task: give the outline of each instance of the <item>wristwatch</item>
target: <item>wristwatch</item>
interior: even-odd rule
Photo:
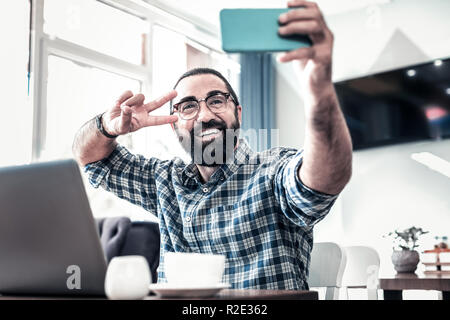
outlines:
[[[102,114],[97,115],[95,119],[96,121],[96,125],[99,131],[105,136],[109,138],[113,139],[118,137],[118,135],[112,135],[107,132],[106,131],[103,126],[102,119],[102,117],[104,113],[100,113]]]

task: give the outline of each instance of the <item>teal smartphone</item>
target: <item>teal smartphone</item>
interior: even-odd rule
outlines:
[[[232,53],[259,52],[274,52],[289,51],[304,47],[309,47],[312,43],[310,39],[307,35],[301,35],[281,36],[277,33],[280,26],[278,19],[281,14],[291,10],[290,8],[285,8],[281,9],[222,9],[220,12],[220,20],[222,43],[222,48],[225,52]]]

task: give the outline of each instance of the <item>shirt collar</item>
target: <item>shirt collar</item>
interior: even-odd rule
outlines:
[[[218,172],[223,172],[224,178],[226,179],[234,173],[241,165],[249,163],[250,158],[255,154],[248,144],[246,140],[242,138],[239,139],[239,144],[234,153],[234,159],[230,160],[226,163],[222,164],[213,174],[210,178],[214,178],[218,175],[221,176]],[[192,162],[184,166],[183,172],[182,170],[181,179],[184,186],[191,180],[196,180],[197,184],[200,180],[200,174],[198,169],[196,165]]]

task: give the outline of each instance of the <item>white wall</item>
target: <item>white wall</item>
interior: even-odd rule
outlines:
[[[372,6],[363,9],[332,16],[326,16],[326,20],[335,37],[333,56],[333,80],[337,81],[388,70],[450,56],[450,1],[446,0],[394,0],[386,5]],[[280,135],[280,142],[292,146],[298,146],[303,144],[303,133],[299,134],[298,130],[292,131],[290,129],[298,128],[298,120],[303,120],[303,113],[302,104],[291,63],[286,64],[276,64],[277,119],[276,120],[278,128],[282,128]]]
[[[414,225],[430,231],[423,239],[421,250],[426,249],[433,244],[433,235],[450,235],[450,179],[412,160],[410,156],[413,152],[429,151],[450,162],[450,139],[438,142],[421,142],[377,148],[354,152],[353,177],[328,216],[315,227],[315,241],[333,241],[346,245],[370,245],[377,249],[381,256],[381,273],[388,273],[393,269],[390,262],[391,242],[382,238],[383,234],[398,228],[408,227]],[[391,3],[377,7],[371,7],[325,18],[335,35],[334,62],[334,80],[348,79],[413,64],[450,56],[450,1],[446,0],[419,1],[415,0],[396,0]],[[276,68],[277,117],[276,122],[280,132],[280,145],[299,147],[303,145],[303,134],[304,123],[303,106],[291,65],[282,65],[278,64]],[[426,298],[426,293],[422,293],[416,298]]]
[[[0,112],[1,116],[0,135],[0,166],[5,166],[24,163],[30,161],[31,151],[31,132],[32,110],[31,100],[27,95],[27,73],[28,51],[29,5],[28,1],[10,1],[6,2],[2,1],[0,4],[0,38],[2,43],[0,53]]]

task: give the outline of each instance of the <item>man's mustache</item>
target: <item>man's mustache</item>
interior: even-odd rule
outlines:
[[[224,122],[220,122],[213,119],[211,119],[211,120],[207,122],[203,122],[197,125],[195,125],[191,131],[192,136],[193,135],[197,135],[200,134],[203,130],[212,129],[210,128],[215,128],[219,130],[223,130],[227,129],[226,123]]]

